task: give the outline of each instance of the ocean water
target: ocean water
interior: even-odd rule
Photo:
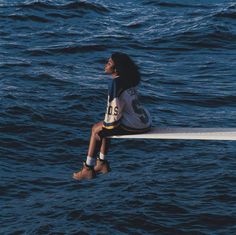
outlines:
[[[108,157],[112,170],[109,174],[101,175],[91,181],[77,182],[71,178],[73,172],[79,170],[86,156],[91,125],[103,119],[106,105],[107,85],[110,77],[104,74],[104,64],[113,52],[120,51],[129,54],[139,66],[142,74],[142,82],[139,89],[142,102],[149,110],[153,118],[153,126],[166,127],[236,127],[236,3],[232,0],[225,1],[199,0],[180,1],[156,0],[127,0],[111,1],[107,0],[69,1],[20,1],[0,0],[0,7],[0,198],[0,234],[143,234],[168,234],[172,235],[199,234],[236,234],[236,143],[231,141],[137,140],[113,140]]]

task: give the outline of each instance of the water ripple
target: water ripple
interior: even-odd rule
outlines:
[[[64,4],[52,4],[48,2],[34,2],[27,4],[21,4],[17,5],[17,7],[22,7],[20,8],[25,9],[38,10],[43,11],[48,9],[59,10],[71,10],[75,11],[80,10],[89,10],[94,11],[98,13],[105,13],[110,11],[105,7],[100,4],[95,3],[91,3],[83,1],[75,1],[70,3]]]
[[[98,174],[95,180],[80,182],[72,180],[72,173],[81,169],[83,162],[86,158],[91,128],[94,123],[103,120],[107,98],[107,85],[111,78],[104,74],[104,65],[112,52],[119,51],[128,53],[140,67],[142,78],[139,91],[141,101],[150,112],[153,120],[153,126],[200,127],[235,127],[235,38],[235,1],[168,1],[137,0],[131,1],[109,1],[105,0],[83,1],[48,0],[12,1],[5,0],[0,2],[0,46],[1,50],[0,63],[0,156],[1,234],[187,234],[234,234],[236,220],[235,213],[236,193],[235,154],[236,150],[233,141],[137,140],[112,140],[110,150],[107,157],[113,170],[108,174]]]

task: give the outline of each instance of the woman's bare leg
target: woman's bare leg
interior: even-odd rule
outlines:
[[[103,140],[101,140],[98,134],[102,129],[103,123],[104,122],[100,122],[96,124],[92,127],[91,133],[89,146],[88,151],[87,157],[88,156],[93,157],[97,157],[96,156],[100,149],[102,145]]]
[[[102,141],[101,148],[100,146],[100,151],[103,155],[107,155],[107,154],[109,150],[110,143],[110,139],[108,138],[103,138]]]
[[[110,142],[110,139],[104,138],[101,139],[98,134],[102,129],[103,125],[103,122],[99,122],[93,126],[91,134],[89,147],[88,152],[88,156],[91,157],[95,158],[97,155],[100,150],[100,153],[104,155],[106,155],[107,154]],[[94,169],[96,173],[107,173],[111,170],[109,164],[107,160],[104,160],[104,156],[103,155],[103,160],[99,158],[102,156],[100,154],[99,157],[96,161],[96,165],[95,165]]]
[[[104,158],[108,151],[110,143],[110,139],[108,138],[104,138],[103,137],[102,142],[100,149],[100,153],[99,157],[96,162],[96,166],[94,168],[95,172],[98,173],[107,173],[111,171],[111,169],[108,161],[104,159]]]
[[[110,139],[107,138],[103,138],[102,141],[98,135],[98,133],[102,130],[103,122],[98,122],[100,123],[95,124],[92,128],[90,140],[88,151],[88,156],[92,157],[96,157],[96,156],[99,151],[103,154],[106,155],[108,152],[110,144]]]
[[[109,145],[110,140],[105,138],[101,139],[98,134],[102,129],[103,123],[104,122],[99,122],[92,127],[90,141],[89,145],[88,152],[87,160],[90,159],[89,161],[93,162],[97,161],[95,159],[99,150],[105,155],[107,153]],[[73,178],[79,180],[95,178],[95,172],[100,173],[98,172],[105,173],[106,173],[111,170],[107,161],[101,162],[98,158],[99,163],[95,166],[94,170],[87,165],[85,163],[85,165],[82,170],[78,172],[73,174]]]

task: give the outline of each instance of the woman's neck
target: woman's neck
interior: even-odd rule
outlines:
[[[120,76],[116,73],[112,73],[112,79],[114,79]]]

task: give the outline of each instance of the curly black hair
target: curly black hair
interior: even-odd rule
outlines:
[[[141,78],[138,67],[128,55],[124,53],[118,52],[116,52],[112,54],[111,57],[114,63],[116,71],[120,77],[121,77],[126,80],[127,83],[132,86],[137,86],[139,83],[141,79]]]

